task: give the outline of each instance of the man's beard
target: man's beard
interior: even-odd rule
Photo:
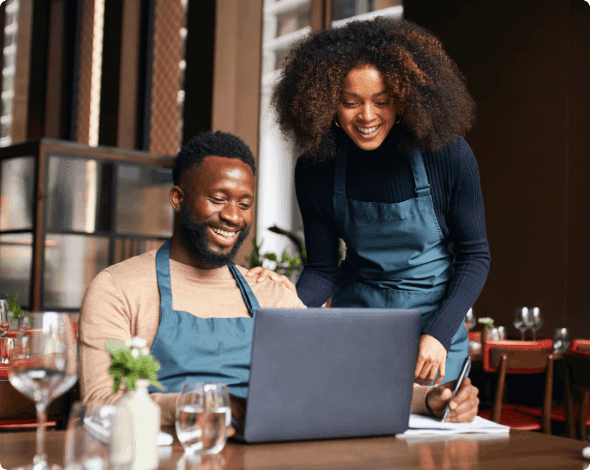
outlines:
[[[228,264],[234,257],[245,239],[249,233],[249,229],[242,231],[238,234],[237,239],[230,251],[226,254],[217,253],[210,249],[208,235],[208,225],[195,223],[187,203],[183,200],[179,213],[182,239],[189,250],[205,265],[216,267],[220,267]]]

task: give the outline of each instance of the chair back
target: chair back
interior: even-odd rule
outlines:
[[[498,372],[499,365],[501,356],[505,353],[507,358],[505,374],[532,374],[545,372],[548,356],[553,354],[553,342],[550,338],[545,340],[529,341],[497,340],[489,340],[484,343],[482,352],[483,360],[483,368],[484,372]]]
[[[551,415],[553,380],[553,349],[551,340],[527,341],[507,341],[497,340],[484,343],[484,371],[498,373],[498,380],[491,417],[492,421],[500,422],[506,383],[506,374],[522,374],[545,373],[545,386],[541,419],[541,428],[544,433],[550,433],[551,425]]]
[[[590,340],[586,339],[573,339],[572,341],[571,348],[569,348],[573,351],[590,353]]]
[[[482,339],[482,332],[480,331],[469,331],[468,333],[469,341],[479,343],[481,343]]]

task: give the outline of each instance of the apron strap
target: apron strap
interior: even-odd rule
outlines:
[[[237,283],[249,313],[251,317],[254,317],[256,312],[260,307],[260,306],[255,296],[247,282],[232,261],[228,265],[231,272]]]
[[[169,252],[170,240],[167,240],[160,248],[157,252],[156,257],[156,265],[157,279],[160,296],[160,306],[172,310],[172,297],[171,282],[169,260]]]
[[[431,194],[430,189],[430,185],[428,182],[427,176],[422,158],[420,153],[416,148],[413,152],[410,158],[410,161],[412,168],[414,178],[416,194],[420,197],[428,196]]]

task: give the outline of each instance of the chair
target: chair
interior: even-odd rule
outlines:
[[[589,412],[590,398],[590,351],[587,352],[579,348],[571,350],[566,352],[563,358],[565,370],[565,395],[566,403],[565,407],[566,425],[568,437],[575,438],[575,416],[577,413],[579,440],[587,440],[587,428],[590,424]],[[575,390],[581,392],[581,399],[575,411],[575,407],[572,392]]]
[[[470,342],[481,343],[482,341],[482,332],[480,331],[469,331],[468,334],[469,340]]]
[[[551,426],[550,418],[552,399],[553,377],[553,340],[523,341],[489,340],[483,345],[483,372],[498,373],[498,381],[492,410],[479,411],[478,415],[484,418],[516,429],[533,431],[538,430],[550,434]],[[520,411],[516,405],[503,405],[506,386],[506,374],[539,374],[545,372],[545,382],[543,403],[540,418]]]
[[[568,436],[575,439],[575,427],[574,422],[578,419],[579,405],[585,405],[586,416],[580,423],[585,421],[586,426],[590,426],[590,393],[577,390],[584,394],[580,403],[576,403],[572,401],[572,410],[573,416],[571,420],[568,417],[566,406],[556,406],[551,411],[551,421],[565,423]],[[590,340],[582,339],[573,339],[570,350],[578,352],[586,352],[590,354]],[[541,409],[532,407],[518,406],[518,411],[540,418],[541,416]],[[581,426],[580,429],[580,435],[582,435]],[[567,401],[567,392],[566,394],[566,403]]]

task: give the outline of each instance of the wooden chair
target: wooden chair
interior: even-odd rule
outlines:
[[[587,426],[590,426],[589,410],[590,400],[590,351],[586,352],[582,349],[578,348],[575,350],[573,349],[565,353],[563,358],[565,370],[565,395],[566,403],[565,408],[566,426],[568,437],[572,438],[576,438],[575,425],[575,406],[572,393],[574,390],[580,392],[581,396],[581,400],[577,405],[578,438],[586,442],[587,436]]]
[[[489,340],[483,345],[483,372],[498,373],[498,381],[492,410],[479,411],[478,415],[484,418],[516,429],[533,431],[540,430],[545,433],[551,434],[551,414],[553,379],[553,340],[523,341]],[[521,412],[516,405],[503,405],[506,386],[506,374],[539,374],[544,372],[545,376],[544,395],[540,418]]]

